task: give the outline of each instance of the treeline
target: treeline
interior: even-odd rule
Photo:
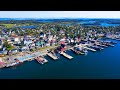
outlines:
[[[33,23],[40,23],[35,21],[36,20],[2,20],[4,21],[0,21],[0,24],[20,24]]]

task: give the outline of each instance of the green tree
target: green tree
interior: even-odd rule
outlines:
[[[21,41],[20,48],[24,46],[24,41]]]
[[[6,41],[5,41],[3,45],[5,48],[6,46],[6,48],[8,51],[14,49],[14,47]]]
[[[22,36],[24,36],[24,32],[21,31],[20,34]]]

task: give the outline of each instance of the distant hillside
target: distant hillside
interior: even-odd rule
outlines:
[[[55,18],[48,19],[42,18],[0,18],[1,23],[15,23],[24,22],[22,21],[30,23],[29,22],[37,23],[42,22],[59,22],[57,23],[62,22],[72,22],[76,23],[77,22],[82,23],[80,22],[84,23],[83,22],[88,22],[84,24],[86,24],[90,23],[91,25],[90,21],[91,22],[95,22],[93,23],[92,24],[96,24],[99,25],[101,23],[116,24],[120,24],[120,19],[113,19],[105,18],[107,19],[99,18],[57,18],[59,19]]]

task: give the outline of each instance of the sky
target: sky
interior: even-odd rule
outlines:
[[[0,18],[120,18],[120,11],[0,11]]]

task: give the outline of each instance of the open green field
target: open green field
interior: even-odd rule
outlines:
[[[15,24],[0,24],[3,25],[7,28],[11,28],[15,26]]]

